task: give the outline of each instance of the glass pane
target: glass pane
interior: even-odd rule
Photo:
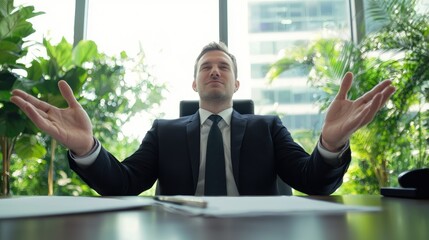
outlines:
[[[212,41],[219,40],[218,21],[219,12],[218,0],[184,0],[180,1],[172,0],[161,0],[145,1],[129,0],[115,1],[89,0],[87,38],[95,41],[99,47],[100,51],[111,54],[117,54],[124,49],[129,56],[135,56],[141,46],[145,53],[146,59],[154,69],[152,73],[158,81],[168,83],[168,94],[159,109],[165,114],[165,118],[175,118],[179,116],[179,101],[186,99],[198,99],[198,94],[192,90],[193,73],[194,63],[196,58],[203,46]],[[140,122],[139,130],[141,134],[146,132],[148,128],[142,127]],[[138,125],[139,120],[135,120]]]
[[[236,54],[239,66],[239,78],[241,82],[241,92],[243,88],[255,102],[255,112],[261,114],[275,113],[282,116],[285,124],[290,130],[301,129],[312,129],[319,130],[321,126],[317,126],[323,118],[319,111],[318,107],[314,105],[317,97],[321,93],[307,85],[307,70],[299,67],[284,72],[272,85],[268,85],[265,76],[271,64],[277,60],[279,52],[285,49],[291,49],[306,45],[311,41],[318,38],[335,36],[347,39],[351,38],[349,19],[349,6],[347,0],[286,0],[280,1],[248,0],[246,1],[229,1],[228,9],[229,13],[229,46],[231,51]]]
[[[36,32],[29,36],[29,40],[38,42],[42,42],[43,37],[50,39],[53,43],[57,43],[64,37],[68,42],[72,43],[74,34],[74,24],[75,4],[75,0],[61,0],[63,1],[51,0],[38,1],[32,0],[15,0],[14,2],[15,6],[23,5],[28,6],[34,6],[36,12],[44,12],[44,14],[31,18],[30,20]]]

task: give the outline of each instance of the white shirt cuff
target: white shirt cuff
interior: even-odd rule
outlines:
[[[91,165],[96,159],[101,150],[101,145],[99,141],[95,138],[94,139],[94,145],[90,152],[87,154],[83,156],[75,156],[70,150],[69,153],[70,157],[76,162],[79,167],[84,168],[85,168]]]
[[[336,167],[342,164],[341,159],[342,154],[349,148],[349,141],[346,142],[346,143],[340,151],[336,152],[332,152],[328,150],[321,144],[321,140],[319,139],[317,146],[319,152],[324,159],[326,163],[332,166]]]

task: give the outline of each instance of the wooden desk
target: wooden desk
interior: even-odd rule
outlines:
[[[383,210],[375,212],[355,212],[331,214],[303,214],[269,217],[227,218],[215,218],[191,217],[170,213],[156,207],[150,207],[124,211],[82,214],[50,217],[43,217],[20,219],[0,220],[0,240],[31,240],[35,239],[52,240],[84,240],[88,239],[95,240],[123,239],[176,240],[211,239],[218,240],[241,239],[251,240],[253,239],[264,240],[287,239],[314,240],[312,239],[331,240],[361,239],[366,240],[376,239],[401,240],[429,240],[429,200],[419,200],[356,195],[358,196],[351,196],[311,197],[316,199],[347,204],[371,206],[380,206]]]

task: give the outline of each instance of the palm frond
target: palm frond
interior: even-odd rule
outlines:
[[[413,18],[416,14],[415,8],[416,4],[416,0],[367,0],[365,10],[367,20],[367,24],[372,24],[366,28],[370,30],[370,32],[377,31],[388,26],[392,26],[392,23],[406,23],[408,18],[409,19]],[[400,19],[401,15],[403,17],[407,17],[407,19]]]

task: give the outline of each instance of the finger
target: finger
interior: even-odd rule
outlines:
[[[345,100],[347,97],[348,91],[350,90],[352,83],[353,79],[353,75],[351,72],[347,72],[344,77],[341,84],[340,89],[336,97],[337,100]]]
[[[358,129],[372,121],[381,105],[382,94],[377,94],[372,101],[364,105],[360,105],[349,118],[347,123],[343,130],[345,132],[352,134]]]
[[[381,108],[382,104],[382,97],[383,97],[381,93],[376,94],[373,99],[364,106],[364,108],[358,116],[361,120],[358,125],[355,125],[359,128],[367,124],[372,121],[379,109]]]
[[[43,130],[46,130],[50,125],[46,122],[45,117],[47,117],[47,114],[43,111],[37,108],[33,105],[24,99],[19,96],[14,96],[12,97],[11,98],[11,102],[12,102],[18,106],[28,117],[36,126]]]
[[[393,94],[396,90],[396,88],[392,86],[388,86],[390,87],[385,88],[382,93],[382,97],[381,101],[380,108],[385,105],[385,104],[387,101]]]
[[[376,94],[384,92],[385,90],[391,87],[391,81],[389,80],[384,80],[378,84],[369,91],[356,100],[359,103],[365,103],[371,101],[372,99]],[[390,93],[389,97],[391,95]],[[393,95],[393,92],[392,93]],[[386,99],[387,101],[387,98]]]
[[[21,90],[17,89],[16,89],[12,91],[12,94],[11,101],[16,104],[22,109],[23,109],[20,105],[22,105],[23,107],[27,107],[27,105],[20,101],[19,103],[21,104],[19,105],[13,101],[15,95],[15,97],[18,97],[23,101],[29,104],[30,104],[36,108],[39,109],[44,112],[48,112],[53,106],[45,102],[40,100],[33,96]]]
[[[58,84],[59,89],[62,95],[68,104],[70,108],[80,107],[80,105],[76,99],[71,88],[66,81],[62,80],[60,80]]]

